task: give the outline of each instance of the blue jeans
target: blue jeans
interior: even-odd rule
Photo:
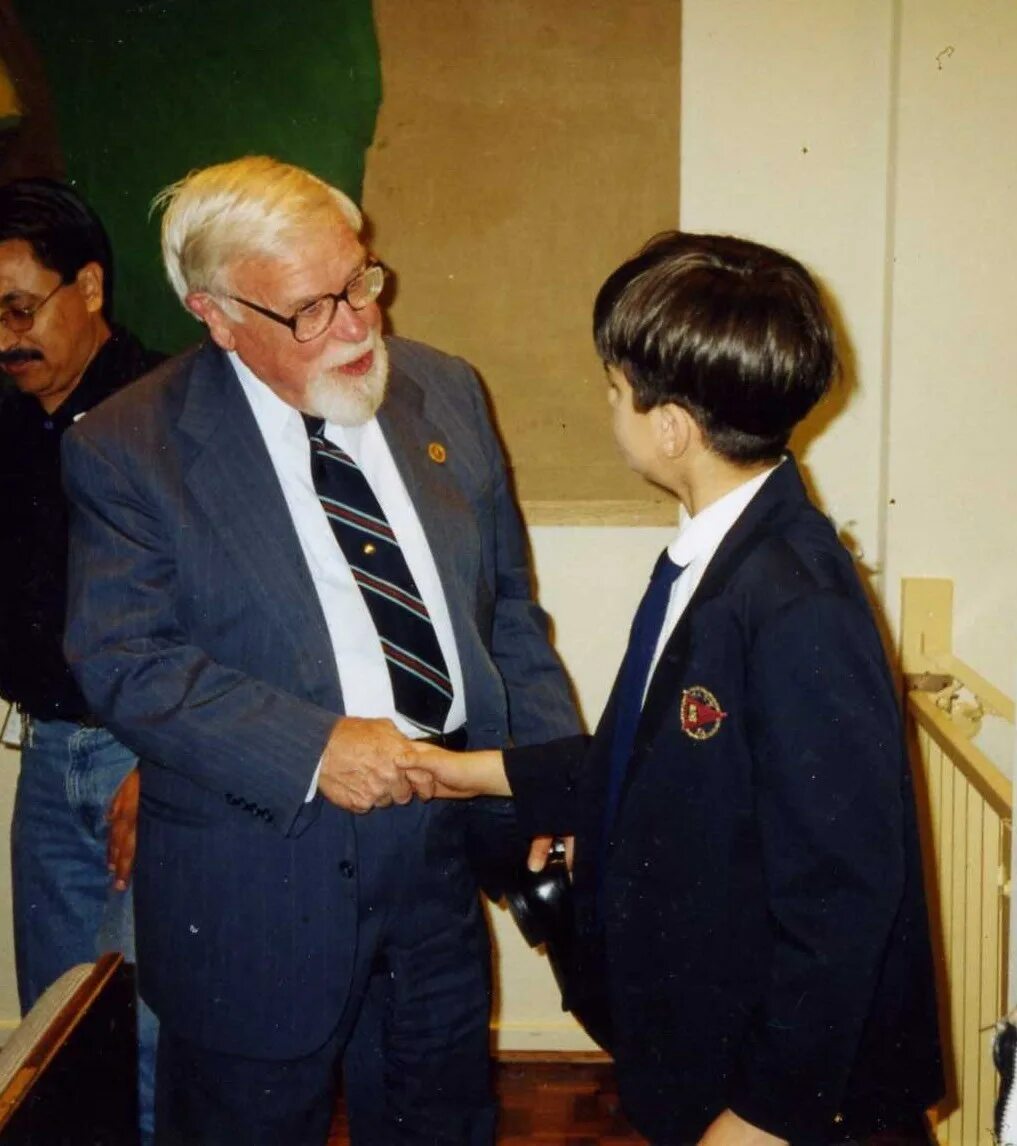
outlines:
[[[68,722],[26,719],[11,832],[14,934],[18,989],[23,1014],[27,1012],[46,988],[70,967],[92,961],[105,951],[118,950],[134,962],[133,902],[131,894],[114,891],[107,868],[107,809],[119,785],[136,763],[136,757],[107,731]],[[154,1120],[154,1080],[157,1019],[138,998],[139,1072],[139,1111],[143,1142],[151,1139]]]

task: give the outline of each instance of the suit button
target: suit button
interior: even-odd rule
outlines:
[[[355,872],[355,865],[346,859],[339,864],[339,870],[342,876],[347,879],[352,878]]]

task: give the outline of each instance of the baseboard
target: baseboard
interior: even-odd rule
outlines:
[[[600,1048],[591,1040],[572,1017],[564,1014],[561,1019],[545,1020],[535,1017],[529,1021],[499,1022],[492,1023],[492,1042],[497,1055],[517,1052],[538,1055],[581,1054],[599,1052]]]
[[[585,1064],[610,1063],[614,1060],[608,1053],[600,1050],[589,1051],[585,1050],[501,1050],[495,1052],[493,1058],[500,1063],[570,1063]]]

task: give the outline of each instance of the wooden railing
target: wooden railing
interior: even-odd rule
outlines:
[[[901,663],[906,677],[908,730],[920,767],[916,785],[926,833],[927,878],[938,968],[942,1033],[948,1078],[948,1096],[933,1115],[937,1141],[950,1146],[975,1146],[992,1143],[992,1116],[998,1078],[990,1054],[995,1022],[1007,1011],[1010,916],[1012,784],[972,741],[986,715],[1014,722],[1014,701],[952,654],[952,582],[909,578],[903,584]]]

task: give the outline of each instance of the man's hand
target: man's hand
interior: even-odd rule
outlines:
[[[318,786],[324,796],[339,807],[360,814],[394,804],[408,804],[415,792],[404,772],[394,764],[396,759],[405,756],[409,742],[389,719],[342,717],[334,726],[322,757]]]
[[[775,1136],[745,1121],[729,1109],[724,1111],[713,1121],[699,1141],[699,1146],[788,1146],[787,1140]]]
[[[136,829],[140,787],[139,769],[135,767],[126,776],[115,793],[106,814],[109,827],[107,849],[108,870],[113,877],[114,888],[119,891],[126,890],[132,874],[136,845]]]

